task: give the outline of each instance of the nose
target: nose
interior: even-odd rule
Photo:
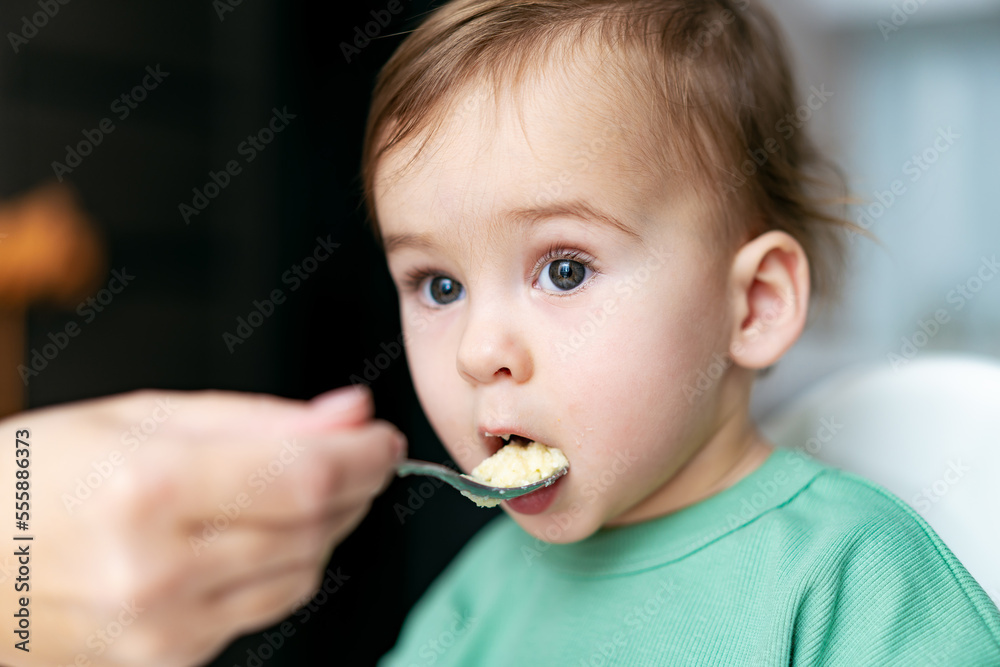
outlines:
[[[533,369],[533,363],[526,332],[518,324],[511,310],[497,307],[487,308],[475,308],[470,305],[467,314],[467,320],[457,352],[457,370],[464,379],[473,384],[484,384],[492,382],[498,378],[508,376],[515,382],[522,383],[530,379]]]

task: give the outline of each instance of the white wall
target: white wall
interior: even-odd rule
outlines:
[[[1000,357],[1000,270],[982,262],[1000,254],[1000,3],[966,0],[949,3],[906,2],[913,15],[892,11],[902,2],[835,2],[831,0],[773,0],[770,4],[785,27],[796,62],[804,102],[809,86],[824,84],[834,95],[808,122],[806,128],[848,173],[852,192],[868,202],[850,213],[853,219],[869,209],[871,229],[885,247],[860,238],[853,244],[843,297],[839,305],[815,319],[796,347],[758,385],[754,399],[754,413],[761,415],[829,373],[853,363],[892,364],[889,355],[950,349]],[[880,211],[878,193],[889,191],[896,180],[898,196]],[[934,335],[925,335],[918,322],[933,320],[936,312],[948,322],[925,325]],[[934,162],[921,169],[912,158],[925,152]],[[952,131],[951,144],[937,138]],[[955,288],[966,285],[968,299]],[[991,280],[979,283],[978,271]],[[916,345],[904,349],[904,337]]]

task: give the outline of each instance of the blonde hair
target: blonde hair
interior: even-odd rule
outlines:
[[[444,122],[462,92],[486,79],[498,90],[517,85],[551,59],[571,66],[573,49],[596,43],[607,54],[608,75],[585,83],[614,96],[637,154],[629,156],[648,173],[699,178],[699,196],[715,205],[727,239],[742,242],[773,228],[788,232],[802,245],[808,255],[814,292],[834,292],[844,249],[843,229],[859,230],[851,223],[827,211],[829,205],[846,203],[840,171],[821,156],[803,131],[788,122],[795,117],[794,85],[782,37],[770,13],[746,0],[454,0],[433,11],[402,43],[377,76],[363,144],[361,176],[369,221],[380,240],[374,196],[376,169],[386,154],[414,137],[424,137],[413,159]]]

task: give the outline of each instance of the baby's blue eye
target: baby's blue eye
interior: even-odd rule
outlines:
[[[447,305],[459,299],[462,295],[464,291],[462,284],[446,276],[435,276],[425,283],[425,292],[430,301],[439,305]]]
[[[584,283],[590,270],[585,265],[578,261],[564,258],[552,261],[541,271],[540,282],[543,288],[558,291],[571,291]]]

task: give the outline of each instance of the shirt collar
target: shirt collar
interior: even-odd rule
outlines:
[[[546,566],[581,576],[619,576],[659,566],[681,559],[754,521],[762,515],[787,503],[830,467],[798,450],[776,448],[758,468],[731,486],[704,500],[661,517],[625,526],[601,529],[588,538],[572,544],[550,544],[538,560]],[[523,533],[526,545],[531,542],[537,550],[538,544],[528,533]]]

